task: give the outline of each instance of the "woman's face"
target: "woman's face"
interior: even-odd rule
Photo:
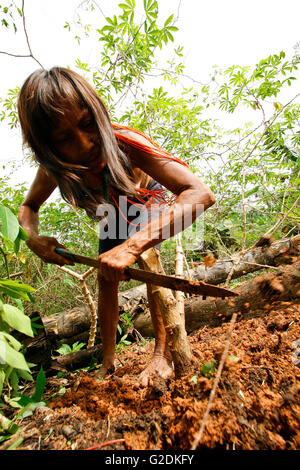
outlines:
[[[75,164],[86,166],[93,172],[101,172],[105,164],[103,157],[101,155],[101,148],[99,132],[94,118],[87,107],[81,107],[77,105],[72,105],[71,109],[66,109],[63,116],[59,119],[54,129],[51,133],[51,138],[56,150],[65,162]]]

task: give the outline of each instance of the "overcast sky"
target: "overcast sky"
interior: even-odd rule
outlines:
[[[249,1],[232,0],[158,0],[161,18],[165,19],[173,13],[177,16],[179,6],[179,17],[176,24],[180,30],[175,34],[175,43],[184,46],[184,60],[186,67],[185,73],[205,83],[211,73],[213,64],[224,68],[233,64],[246,65],[253,65],[262,58],[282,50],[292,55],[294,46],[300,41],[299,19],[300,15],[300,0],[253,0]],[[74,34],[69,32],[63,27],[66,21],[72,22],[76,7],[80,4],[80,0],[25,0],[25,15],[28,34],[33,53],[45,68],[57,65],[74,67],[76,57],[91,64],[96,60],[96,53],[99,43],[91,38],[82,42],[80,47],[73,38]],[[0,96],[5,97],[8,89],[21,85],[28,75],[39,66],[31,59],[9,57],[0,53],[1,78],[0,83]],[[19,136],[10,130],[4,123],[0,123],[1,150],[0,163],[13,160],[21,160],[21,145]],[[27,54],[27,48],[20,21],[20,29],[16,35],[0,26],[0,50],[18,54]],[[118,12],[118,4],[122,0],[98,0],[98,4],[106,17]],[[15,175],[15,180],[21,181],[25,179],[29,182],[34,176],[22,167]],[[100,28],[105,23],[102,14],[96,10],[91,18]],[[138,13],[142,14],[142,0],[136,0]],[[21,4],[21,0],[16,0],[16,4]]]

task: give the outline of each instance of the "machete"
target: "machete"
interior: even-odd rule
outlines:
[[[208,284],[202,281],[193,281],[178,277],[161,274],[155,272],[132,268],[127,267],[124,271],[124,274],[129,278],[167,288],[174,290],[179,290],[190,294],[201,295],[203,296],[203,300],[205,300],[206,296],[219,297],[223,298],[231,296],[237,296],[238,294],[227,289]],[[60,248],[56,248],[55,252],[62,256],[66,257],[73,262],[93,267],[101,270],[101,264],[98,259],[88,257],[75,254],[67,250]]]

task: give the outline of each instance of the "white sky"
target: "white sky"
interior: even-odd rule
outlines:
[[[273,53],[278,53],[282,50],[292,56],[294,46],[300,41],[299,19],[300,15],[300,0],[243,0],[181,0],[178,20],[176,24],[179,30],[175,35],[175,44],[184,46],[184,62],[186,66],[185,73],[202,82],[207,80],[214,64],[224,68],[234,64],[241,65],[253,65],[261,59]],[[88,39],[80,47],[73,38],[73,34],[63,28],[66,21],[72,22],[75,8],[80,4],[80,0],[25,0],[25,14],[28,35],[33,53],[46,68],[56,65],[75,67],[74,62],[78,58],[91,64],[96,58],[98,41]],[[1,77],[0,82],[0,96],[5,97],[8,89],[21,85],[28,75],[39,66],[31,59],[15,58],[0,54]],[[0,134],[1,142],[0,167],[7,161],[19,161],[22,157],[20,137],[5,124],[0,122]],[[0,50],[18,54],[27,54],[27,48],[20,22],[20,29],[16,35],[0,26]],[[165,19],[172,13],[177,14],[179,0],[159,0],[160,17]],[[106,17],[118,12],[117,4],[122,0],[97,0]],[[22,165],[14,174],[13,181],[32,181],[34,173]],[[104,19],[97,9],[92,16],[98,27],[103,27]],[[142,0],[136,0],[138,11],[142,13]],[[21,0],[16,0],[17,5],[21,4]],[[298,92],[294,88],[293,95]]]

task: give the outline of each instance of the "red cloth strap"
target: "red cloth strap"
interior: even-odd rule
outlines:
[[[115,123],[111,123],[114,131],[115,137],[133,147],[151,155],[163,157],[179,163],[188,168],[188,165],[183,161],[167,152],[161,148],[146,135],[140,131],[131,127],[122,125]],[[142,198],[138,198],[139,202],[144,206],[165,205],[170,205],[174,203],[177,197],[176,195],[167,196],[165,189],[152,189],[140,188],[137,190],[141,197]],[[144,137],[150,144],[142,143],[134,138],[125,135],[119,130],[126,130]],[[119,208],[114,196],[112,198],[117,206]],[[132,201],[128,201],[135,205],[139,204]],[[157,202],[152,201],[154,197]]]
[[[147,136],[140,131],[136,129],[130,127],[112,123],[113,128],[115,136],[120,140],[127,143],[133,147],[145,152],[146,153],[153,155],[164,157],[177,162],[187,167],[188,169],[188,165],[185,162],[174,156],[169,153],[161,148]],[[135,139],[131,137],[129,137],[118,131],[118,129],[128,130],[140,135],[146,139],[150,144],[142,143]]]

